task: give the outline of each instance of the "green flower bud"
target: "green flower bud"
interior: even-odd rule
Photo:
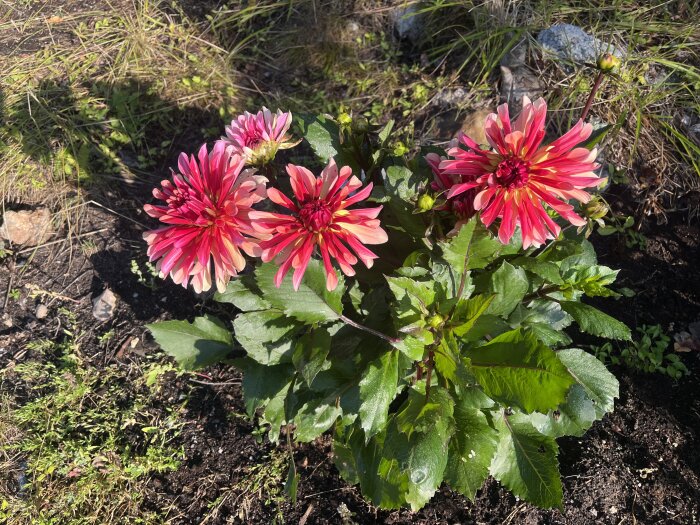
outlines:
[[[598,198],[594,197],[587,203],[583,207],[583,211],[585,216],[591,219],[595,220],[600,219],[606,215],[609,211],[607,206],[604,201]]]
[[[430,327],[435,329],[441,326],[445,319],[441,315],[437,314],[434,314],[427,319],[427,323]]]
[[[417,203],[417,207],[421,212],[426,212],[432,209],[435,203],[435,199],[431,195],[427,194],[422,194],[418,199]]]
[[[360,116],[352,120],[351,128],[354,133],[361,134],[367,133],[369,129],[369,122],[366,117]]]
[[[619,67],[620,63],[620,59],[614,55],[609,53],[605,53],[600,56],[597,61],[597,67],[604,72],[608,73],[613,71]]]

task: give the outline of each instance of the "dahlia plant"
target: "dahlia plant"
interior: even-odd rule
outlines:
[[[303,117],[297,126],[308,147],[308,164],[281,166],[275,152],[292,141],[287,134],[292,115],[267,111],[238,118],[210,153],[204,145],[196,158],[182,154],[177,171],[153,195],[165,205],[146,205],[146,211],[164,225],[144,235],[161,275],[201,293],[217,284],[212,300],[227,304],[232,318],[196,317],[193,322],[167,321],[148,325],[157,342],[186,368],[195,368],[228,358],[242,370],[246,409],[266,429],[271,442],[284,441],[290,452],[289,491],[294,498],[298,479],[293,458],[294,442],[310,442],[326,432],[332,433],[334,461],[342,476],[374,504],[386,508],[423,507],[443,482],[471,499],[490,474],[518,497],[544,507],[562,507],[556,438],[566,435],[579,436],[612,408],[619,383],[594,356],[572,346],[575,329],[603,338],[630,339],[630,329],[582,299],[618,295],[610,287],[618,272],[598,264],[592,245],[576,232],[587,221],[576,211],[604,181],[597,176],[596,151],[588,146],[592,127],[581,120],[562,136],[545,144],[546,102],[524,100],[522,113],[512,122],[505,104],[484,122],[488,146],[464,136],[446,152],[431,148],[408,159],[391,155],[391,123],[379,130],[343,117],[340,124],[327,116]],[[260,164],[264,156],[266,179],[243,164]]]

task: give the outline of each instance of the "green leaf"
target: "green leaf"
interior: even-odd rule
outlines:
[[[410,335],[406,335],[396,342],[392,342],[392,346],[398,350],[412,361],[417,361],[422,359],[425,352],[426,342],[423,340]]]
[[[297,495],[297,491],[299,478],[293,458],[294,457],[290,457],[288,474],[287,479],[285,485],[285,491],[287,495],[291,501],[292,505],[296,505]]]
[[[243,313],[237,316],[233,323],[236,339],[246,351],[248,355],[261,364],[270,365],[290,361],[294,346],[295,338],[305,327],[294,321],[278,310],[266,310]]]
[[[344,291],[342,277],[336,289],[329,292],[326,288],[326,279],[324,270],[320,262],[316,260],[311,260],[307,268],[302,281],[297,291],[293,290],[291,273],[286,276],[278,289],[274,284],[274,276],[277,271],[277,266],[270,263],[261,265],[256,272],[257,283],[267,301],[287,315],[305,323],[310,324],[338,319],[342,313],[342,298]]]
[[[550,409],[554,409],[563,402],[570,387],[575,381],[553,351],[541,343],[531,334],[524,334],[518,329],[500,335],[488,343],[467,353],[471,364],[470,369],[487,395],[508,405],[520,407],[528,413],[535,411],[546,412]]]
[[[397,429],[410,437],[414,432],[430,432],[434,430],[447,431],[447,426],[437,430],[437,425],[441,424],[448,425],[451,420],[454,402],[448,391],[441,387],[432,386],[429,397],[425,392],[425,380],[417,383],[409,390],[409,396],[399,410],[395,418]]]
[[[350,165],[356,173],[359,171],[356,161],[343,146],[340,142],[340,132],[338,124],[331,118],[323,115],[303,115],[297,122],[301,125],[302,134],[309,144],[316,155],[322,162],[326,163],[333,157],[339,166]]]
[[[183,369],[191,370],[204,367],[223,360],[232,349],[232,335],[221,320],[209,315],[195,318],[192,324],[185,321],[167,321],[152,323],[145,326],[151,331],[155,340],[166,353],[174,358]]]
[[[465,262],[469,263],[469,259],[471,256],[471,245],[475,228],[477,224],[477,218],[474,217],[460,228],[459,232],[447,242],[439,243],[442,250],[442,256],[450,265],[455,275],[461,276],[465,268]]]
[[[421,238],[425,235],[426,227],[420,216],[413,213],[415,208],[413,204],[417,198],[417,189],[422,181],[421,177],[405,165],[392,165],[383,170],[383,187],[375,187],[376,193],[381,189],[385,194],[384,200],[395,217],[400,227],[413,236]]]
[[[559,476],[557,456],[558,448],[554,439],[538,433],[525,417],[518,413],[511,416],[502,416],[496,420],[500,438],[496,452],[490,467],[490,474],[518,497],[543,508],[562,507],[563,494],[561,480]]]
[[[397,394],[398,372],[398,353],[395,349],[385,353],[379,358],[370,363],[366,372],[359,384],[361,404],[359,411],[361,426],[365,433],[365,439],[368,440],[383,429],[387,423],[389,407]]]
[[[309,386],[312,384],[314,379],[319,372],[330,368],[330,363],[326,358],[330,350],[331,342],[331,335],[326,327],[317,327],[301,337],[296,344],[292,358],[294,365]]]
[[[613,270],[608,267],[597,265],[592,266],[578,267],[570,268],[564,277],[565,281],[571,285],[574,289],[581,291],[589,297],[601,296],[602,297],[619,297],[619,294],[607,288],[607,285],[612,284],[616,278],[620,270]]]
[[[568,349],[557,352],[557,355],[577,383],[583,387],[588,397],[593,401],[598,419],[606,413],[613,411],[614,407],[614,399],[619,396],[619,383],[615,376],[608,371],[605,365],[594,356],[580,349]]]
[[[533,425],[540,433],[556,438],[567,435],[582,436],[597,418],[595,408],[592,401],[586,395],[585,389],[576,383],[568,393],[566,401],[555,410],[545,414],[534,412],[529,416]]]
[[[561,276],[558,265],[556,263],[529,257],[519,257],[511,261],[513,265],[521,267],[543,279],[545,282],[555,284],[564,284],[564,281]]]
[[[488,314],[506,316],[512,312],[515,308],[523,299],[529,288],[529,282],[523,269],[514,267],[505,260],[500,268],[492,274],[488,288],[489,291],[495,293],[496,295],[491,302],[487,310]]]
[[[476,491],[481,487],[489,472],[489,467],[495,452],[498,441],[498,436],[496,430],[490,426],[484,413],[483,395],[478,389],[470,388],[465,390],[457,400],[454,410],[455,429],[449,445],[449,455],[445,473],[445,480],[453,489],[458,491],[471,500],[474,499]]]
[[[484,314],[489,307],[495,296],[479,295],[466,300],[459,301],[454,313],[453,318],[459,320],[459,324],[453,328],[454,334],[460,337],[468,333],[482,314]]]
[[[603,140],[608,133],[614,126],[610,124],[606,124],[599,127],[593,131],[588,139],[583,143],[578,146],[591,150],[598,144]]]
[[[253,279],[252,275],[246,275],[236,279],[232,280],[228,283],[226,291],[222,293],[218,292],[214,293],[214,300],[218,302],[232,304],[244,312],[269,309],[272,305],[260,296],[261,292],[258,289]]]
[[[477,318],[472,328],[459,339],[465,342],[473,342],[478,341],[488,336],[492,338],[497,336],[512,329],[512,327],[498,316],[484,314]]]
[[[594,335],[610,339],[631,340],[631,330],[623,323],[595,308],[586,304],[572,301],[561,301],[561,306],[564,311],[571,315],[578,324],[582,331]]]
[[[324,399],[316,398],[302,405],[293,418],[295,426],[295,436],[298,441],[303,442],[309,442],[314,440],[333,425],[338,417],[342,416],[342,411],[340,407],[336,405],[334,399],[332,404],[326,403]]]

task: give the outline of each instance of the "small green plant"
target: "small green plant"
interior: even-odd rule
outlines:
[[[647,245],[647,238],[641,233],[632,228],[636,223],[632,216],[623,217],[621,216],[614,216],[606,221],[605,225],[598,228],[598,233],[603,236],[613,235],[617,233],[623,235],[626,247],[631,248],[637,248],[641,250],[645,250]]]
[[[592,347],[594,353],[598,359],[607,364],[622,365],[631,369],[647,373],[660,373],[676,379],[689,374],[688,369],[676,354],[669,351],[671,338],[663,332],[661,325],[644,325],[636,329],[640,338],[623,347],[618,347],[609,342],[597,347]]]
[[[157,278],[158,276],[158,272],[153,264],[147,261],[144,265],[145,274],[138,262],[133,258],[130,263],[130,267],[131,273],[135,275],[139,283],[153,290],[157,288],[158,284]]]

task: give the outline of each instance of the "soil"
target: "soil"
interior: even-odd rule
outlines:
[[[301,478],[297,505],[283,503],[281,511],[286,523],[327,524],[342,523],[342,506],[347,507],[355,523],[466,524],[470,523],[577,524],[664,523],[697,524],[700,514],[700,362],[697,352],[682,355],[691,374],[677,382],[659,374],[639,375],[622,368],[615,371],[622,385],[615,411],[599,422],[582,438],[560,440],[560,464],[564,487],[564,510],[541,511],[517,499],[490,479],[473,503],[443,487],[427,507],[414,514],[407,510],[389,512],[376,509],[363,502],[358,490],[343,483],[332,463],[329,437],[297,448],[295,456]],[[118,362],[126,368],[157,349],[142,325],[163,318],[186,318],[218,306],[168,282],[159,282],[155,290],[141,284],[130,269],[132,259],[143,263],[145,250],[140,234],[144,213],[132,211],[127,219],[103,208],[86,205],[81,217],[80,231],[99,233],[18,255],[2,272],[13,280],[1,279],[0,294],[8,287],[50,291],[57,295],[43,299],[50,312],[46,318],[36,319],[36,307],[42,299],[32,299],[24,292],[19,300],[9,298],[0,327],[0,367],[23,361],[26,341],[42,337],[55,337],[60,326],[58,307],[65,307],[77,314],[83,334],[81,352],[96,365]],[[250,467],[269,455],[274,445],[256,441],[253,425],[245,419],[238,372],[232,367],[221,366],[206,370],[206,385],[173,375],[161,393],[163,411],[186,392],[190,399],[180,440],[187,456],[179,470],[152,478],[146,497],[148,509],[166,511],[173,524],[199,523],[211,512],[210,503],[220,498],[220,504],[207,523],[271,523],[279,511],[253,494],[234,494],[231,488],[244,481]],[[684,330],[700,317],[699,229],[672,215],[667,225],[645,225],[646,249],[626,249],[622,236],[592,237],[603,263],[621,270],[618,283],[638,291],[636,297],[603,301],[599,306],[632,326],[660,323],[670,334]],[[114,210],[137,210],[148,198],[141,186],[94,197]],[[101,324],[91,316],[91,299],[108,286],[120,297],[114,318]],[[628,190],[618,187],[619,195],[608,195],[615,207],[627,208]],[[112,329],[116,333],[108,347],[98,345],[97,335]],[[137,335],[140,343],[134,348],[126,343]]]

